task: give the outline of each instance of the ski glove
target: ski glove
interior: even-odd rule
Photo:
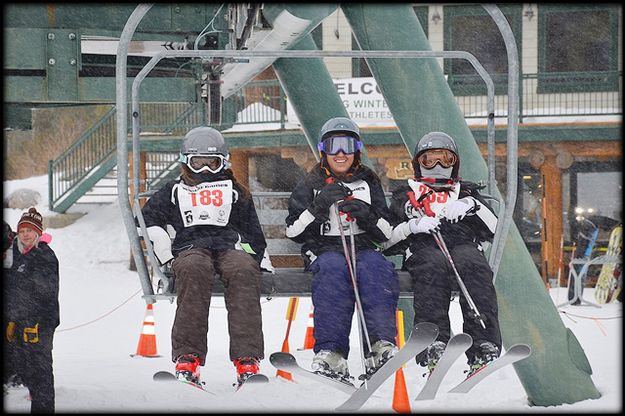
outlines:
[[[171,250],[172,245],[171,242],[171,238],[167,231],[161,227],[157,226],[151,226],[147,228],[148,237],[152,242],[154,253],[161,266],[166,264],[171,261],[174,257]],[[141,236],[141,230],[139,227],[138,232]]]
[[[363,201],[358,199],[342,200],[338,205],[340,212],[346,213],[351,217],[359,221],[360,225],[368,221],[371,212],[370,205]]]
[[[445,206],[442,211],[444,218],[448,221],[452,223],[456,223],[461,220],[466,216],[475,213],[477,204],[474,198],[470,197],[465,197],[450,203]]]
[[[315,197],[309,209],[315,218],[322,221],[328,220],[329,210],[333,203],[344,198],[347,194],[347,193],[343,186],[335,183],[331,183],[324,186],[321,190]]]
[[[39,341],[39,324],[37,323],[36,325],[32,327],[28,327],[24,328],[23,333],[23,339],[24,343],[38,343]]]
[[[7,323],[6,334],[6,338],[9,343],[15,342],[16,338],[15,331],[16,333],[16,326],[15,322],[11,321]]]
[[[431,233],[439,230],[440,223],[440,219],[437,217],[424,216],[419,219],[414,218],[409,221],[410,230],[413,234],[424,233],[431,234]]]

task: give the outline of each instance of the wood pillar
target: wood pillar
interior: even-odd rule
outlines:
[[[138,192],[141,193],[146,190],[147,176],[147,152],[140,152],[139,169],[139,188]],[[133,169],[133,161],[132,154],[130,154],[128,159],[129,161],[129,189],[130,203],[132,207],[134,201],[136,189],[135,191],[134,186],[132,175]],[[140,199],[140,204],[142,208],[145,203],[145,199]]]
[[[139,193],[144,192],[146,188],[147,178],[147,171],[146,167],[147,157],[147,152],[140,152],[139,169]],[[128,158],[129,168],[128,170],[129,174],[129,190],[130,204],[132,208],[134,200],[136,190],[134,188],[133,178],[132,174],[133,170],[133,158],[131,153]],[[136,271],[136,266],[134,258],[131,250],[130,255],[129,270]],[[140,199],[140,206],[143,207],[146,201],[145,199]],[[142,239],[141,244],[142,248],[145,248],[145,244]]]
[[[556,165],[556,156],[546,156],[544,162],[540,168],[542,191],[542,214],[543,226],[541,232],[542,248],[541,246],[542,262],[542,277],[546,284],[551,279],[556,279],[558,271],[560,250],[560,245],[563,229],[563,223],[562,214],[563,210],[562,191],[562,178],[561,169]]]
[[[237,149],[230,151],[230,160],[232,165],[232,169],[235,177],[239,183],[249,189],[249,152]]]

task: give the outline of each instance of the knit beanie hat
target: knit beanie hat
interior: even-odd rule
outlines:
[[[18,223],[17,229],[19,233],[20,227],[25,226],[29,227],[33,229],[41,236],[43,232],[42,215],[34,207],[30,207],[27,213],[23,213]]]

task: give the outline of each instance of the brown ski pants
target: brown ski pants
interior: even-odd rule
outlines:
[[[264,358],[264,345],[262,329],[262,319],[260,301],[260,284],[261,274],[259,266],[252,256],[241,250],[212,251],[205,249],[189,249],[179,254],[174,261],[172,266],[175,276],[175,283],[177,295],[177,308],[172,330],[172,358],[174,362],[180,355],[194,353],[199,356],[200,364],[204,365],[207,352],[208,318],[214,278],[217,272],[224,285],[224,295],[228,318],[228,327],[230,339],[229,355],[231,360],[243,357],[255,357]]]

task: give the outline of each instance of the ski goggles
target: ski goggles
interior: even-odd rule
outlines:
[[[318,150],[330,155],[336,155],[341,151],[345,154],[352,154],[362,149],[363,145],[361,141],[351,136],[342,136],[333,136],[325,139],[318,144]]]
[[[427,169],[431,169],[438,163],[444,168],[448,168],[453,166],[457,161],[457,155],[453,152],[447,149],[432,149],[426,151],[420,155],[417,159],[418,163],[422,166]]]
[[[181,154],[180,158],[180,162],[185,163],[190,170],[195,173],[200,173],[206,171],[213,173],[219,173],[228,163],[228,158],[220,154],[213,154],[209,155],[205,154],[199,154],[187,155]]]

